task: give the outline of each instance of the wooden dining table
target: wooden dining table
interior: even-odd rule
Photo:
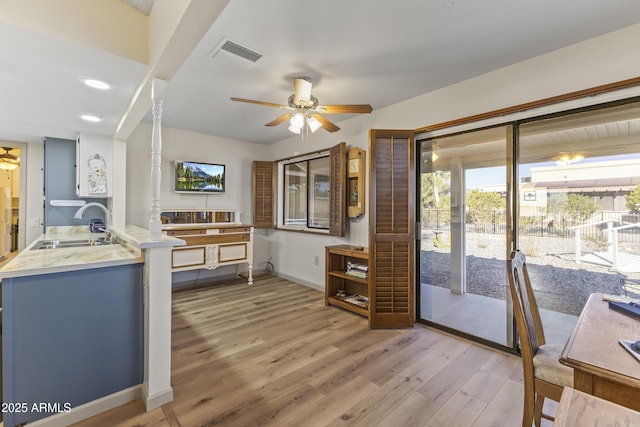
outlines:
[[[608,301],[604,300],[601,293],[593,293],[589,298],[566,345],[561,353],[560,362],[574,369],[574,388],[578,390],[635,410],[640,412],[640,362],[619,343],[619,339],[633,341],[640,340],[640,319],[622,313],[609,308]]]

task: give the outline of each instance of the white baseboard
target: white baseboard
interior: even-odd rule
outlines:
[[[65,427],[93,416],[130,402],[141,397],[141,384],[131,387],[73,408],[68,412],[61,413],[29,423],[29,426],[38,427]]]
[[[141,392],[141,397],[147,411],[147,412],[157,408],[169,402],[173,401],[173,389],[170,387],[160,392],[157,392],[151,396],[148,393],[147,389],[143,384]]]
[[[318,285],[320,284],[313,283],[299,278],[286,275],[276,271],[277,272],[274,272],[275,275],[296,283],[302,284],[303,285],[320,291],[325,292],[325,288],[324,284]]]

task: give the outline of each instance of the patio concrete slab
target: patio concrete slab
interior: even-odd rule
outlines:
[[[640,255],[628,253],[620,252],[618,254],[618,266],[616,270],[625,273],[631,273],[640,272]],[[613,267],[613,258],[611,254],[607,252],[591,252],[580,257],[581,262],[584,262],[609,267]]]

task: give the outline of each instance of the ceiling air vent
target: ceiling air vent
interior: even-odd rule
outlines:
[[[228,39],[223,39],[221,43],[212,51],[210,55],[214,60],[214,61],[233,66],[240,66],[243,68],[247,68],[257,62],[264,55],[248,48]]]

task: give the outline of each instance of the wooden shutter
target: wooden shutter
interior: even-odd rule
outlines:
[[[330,149],[330,190],[329,235],[344,237],[346,226],[346,177],[347,173],[346,168],[346,143],[343,142]]]
[[[370,158],[369,261],[371,278],[369,323],[371,328],[412,327],[415,320],[414,288],[415,266],[415,220],[414,205],[415,191],[414,140],[413,131],[371,130],[369,145]]]
[[[253,223],[256,228],[275,228],[274,212],[276,192],[275,191],[275,163],[268,161],[253,161],[253,183],[252,188],[253,192],[252,196],[253,204]]]

